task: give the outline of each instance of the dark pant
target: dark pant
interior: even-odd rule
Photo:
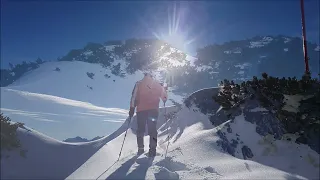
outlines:
[[[151,150],[155,150],[157,145],[157,127],[156,129],[158,116],[159,113],[157,109],[155,110],[149,110],[137,112],[137,126],[138,124],[137,132],[137,140],[138,148],[140,149],[144,149],[144,137],[145,129],[146,123],[148,128],[148,133],[150,137],[149,147]]]

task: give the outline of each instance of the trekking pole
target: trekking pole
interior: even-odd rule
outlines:
[[[168,129],[169,131],[169,124],[167,127],[167,130],[166,130],[168,134],[167,139],[168,139],[168,143],[166,148],[165,157],[166,159],[168,147],[169,145],[170,135]],[[167,117],[166,110],[165,103],[164,102],[165,114],[165,119],[167,123],[167,118],[166,115]]]
[[[122,151],[123,147],[127,134],[128,129],[130,128],[130,124],[131,120],[132,117],[129,117],[129,121],[127,130],[126,130],[124,138],[122,144],[118,159],[117,161],[119,161]]]

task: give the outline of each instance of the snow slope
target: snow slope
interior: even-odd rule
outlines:
[[[93,141],[99,139],[103,138],[99,136],[98,136],[92,139],[89,139],[89,140],[85,138],[82,138],[78,136],[73,138],[69,138],[63,141],[66,142],[72,142],[70,143],[75,142],[86,142]]]
[[[124,78],[112,75],[109,69],[105,69],[101,65],[82,62],[77,61],[73,62],[62,62],[48,62],[43,64],[38,68],[25,74],[24,76],[12,84],[6,87],[1,87],[1,113],[9,117],[13,120],[25,123],[28,127],[33,128],[48,135],[56,139],[63,140],[70,137],[80,136],[89,139],[103,135],[107,135],[118,129],[127,117],[128,113],[128,108],[130,103],[131,93],[135,83],[143,77],[142,72],[131,75],[128,75]],[[169,91],[169,99],[171,98],[178,102],[182,100],[182,97],[174,94]],[[93,80],[88,76],[86,72],[94,73]],[[171,101],[168,101],[167,106],[173,105]],[[108,74],[110,78],[105,77],[104,74]],[[61,71],[56,71],[57,67]]]
[[[193,105],[189,108],[183,105],[181,108],[172,106],[165,109],[161,107],[158,125],[159,140],[158,151],[161,154],[153,159],[134,157],[137,149],[135,136],[136,128],[136,121],[135,116],[129,126],[128,120],[116,131],[112,134],[96,141],[85,143],[66,143],[57,141],[35,131],[28,132],[24,130],[19,130],[19,135],[22,139],[23,147],[28,149],[26,160],[14,152],[10,152],[10,157],[1,160],[1,178],[28,178],[32,179],[39,178],[80,179],[197,179],[319,179],[319,155],[307,146],[282,139],[276,140],[267,135],[263,137],[256,132],[257,125],[248,121],[242,112],[233,120],[229,120],[217,126],[211,125],[210,118]],[[125,131],[129,127],[121,157],[119,161],[117,161]],[[163,157],[167,143],[167,137],[170,133],[170,143],[167,159]],[[165,124],[164,113],[169,114],[169,121]],[[144,145],[148,146],[148,136],[146,136]],[[261,108],[253,110],[257,112],[266,111]],[[251,153],[243,150],[245,146],[250,149]],[[233,149],[234,155],[229,154]],[[212,106],[218,110],[219,106]],[[223,144],[228,142],[234,142],[230,144]],[[288,135],[294,139],[294,135]]]
[[[51,95],[74,100],[91,103],[98,106],[127,109],[130,101],[131,93],[135,83],[143,78],[143,73],[138,71],[136,74],[128,75],[124,78],[119,77],[112,74],[110,69],[103,68],[101,65],[97,64],[75,61],[71,62],[67,61],[62,61],[58,62],[48,62],[40,65],[40,67],[27,73],[22,77],[10,85],[5,88],[42,94]],[[91,80],[86,73],[95,73]],[[56,67],[60,69],[60,71],[55,71]],[[105,73],[109,75],[109,78],[105,77]]]

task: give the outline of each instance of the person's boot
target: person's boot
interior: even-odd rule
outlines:
[[[138,155],[140,155],[144,153],[144,149],[143,148],[139,148],[137,154]]]
[[[149,157],[153,157],[156,156],[156,149],[149,149],[148,155]]]

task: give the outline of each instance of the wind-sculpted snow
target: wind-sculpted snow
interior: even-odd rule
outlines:
[[[319,171],[314,169],[319,167],[319,152],[316,151],[318,147],[314,148],[316,139],[319,141],[319,137],[309,140],[314,143],[303,145],[296,141],[299,137],[299,134],[291,134],[287,133],[282,122],[278,119],[272,111],[261,107],[258,100],[249,97],[240,107],[236,107],[228,111],[223,111],[217,103],[207,100],[217,93],[217,88],[199,90],[190,96],[190,99],[185,100],[189,108],[193,105],[203,113],[208,115],[212,124],[218,128],[216,133],[219,138],[216,142],[219,147],[225,152],[235,157],[243,159],[250,159],[258,162],[264,164],[284,170],[291,173],[295,173],[307,177],[317,178]],[[301,167],[302,169],[297,170],[294,162],[298,162],[306,165]],[[273,163],[275,156],[283,160],[281,163]],[[308,171],[306,167],[308,167],[316,171]],[[286,156],[287,152],[291,156]]]
[[[29,127],[46,134],[56,139],[63,140],[71,136],[82,135],[80,136],[92,138],[98,135],[106,135],[111,133],[118,129],[128,116],[128,112],[126,109],[116,108],[108,108],[94,105],[90,103],[49,95],[16,90],[5,88],[1,88],[1,112],[10,117],[13,121],[25,123]]]
[[[133,88],[135,83],[143,78],[143,72],[137,72],[122,78],[111,74],[109,70],[102,67],[102,65],[75,61],[77,62],[50,62],[44,63],[38,68],[25,74],[23,77],[6,87],[1,87],[1,112],[15,121],[23,122],[28,126],[59,140],[63,140],[70,137],[80,136],[84,138],[91,139],[96,136],[107,135],[116,130],[124,122],[128,115],[128,109]],[[169,87],[167,106],[173,105],[173,101],[178,102],[182,102],[182,96],[173,93]],[[107,73],[111,76],[108,78],[104,77]],[[54,71],[58,66],[61,71]],[[162,102],[159,107],[163,107]]]
[[[278,125],[273,121],[261,120],[262,116],[267,116],[268,110],[262,108],[254,101],[248,101],[248,107],[239,110],[225,113],[216,102],[212,102],[212,93],[217,92],[217,88],[198,90],[185,100],[184,104],[160,109],[158,124],[158,145],[157,150],[158,154],[155,158],[137,157],[136,132],[137,124],[135,115],[131,120],[127,119],[118,130],[108,136],[91,142],[81,143],[67,143],[58,141],[32,130],[31,132],[19,131],[23,146],[27,149],[26,160],[14,152],[10,152],[10,157],[1,160],[1,179],[16,178],[27,178],[31,179],[42,178],[67,179],[272,179],[319,179],[319,165],[317,161],[319,154],[306,145],[295,143],[296,135],[284,133],[274,126]],[[128,130],[120,159],[118,160],[120,148],[124,139],[126,130]],[[149,139],[146,131],[145,145],[148,146]],[[163,157],[169,142],[167,158]],[[276,139],[272,132],[276,132],[281,138]],[[219,120],[219,116],[223,117],[223,120]]]

